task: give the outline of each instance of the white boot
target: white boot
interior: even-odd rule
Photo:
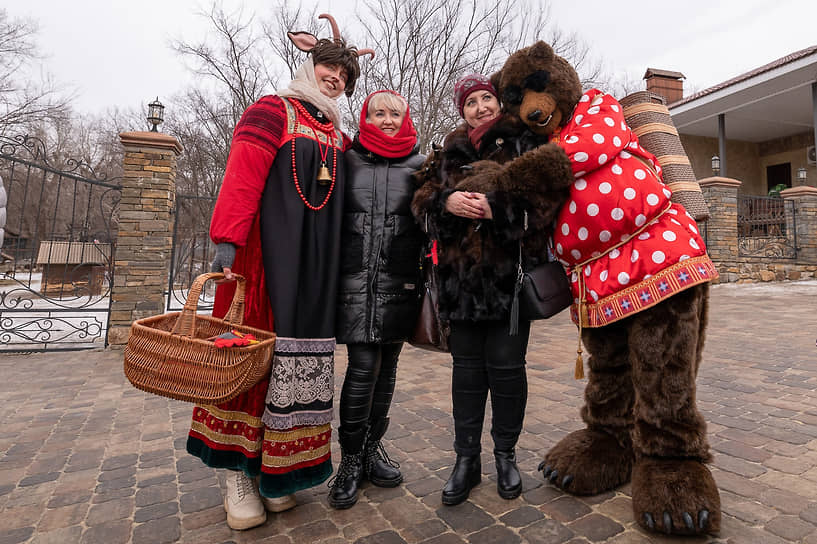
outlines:
[[[282,512],[290,509],[296,506],[297,503],[294,495],[292,494],[276,498],[270,498],[262,496],[261,497],[262,502],[267,511],[272,512]]]
[[[228,471],[226,482],[226,495],[224,501],[224,507],[227,514],[227,525],[234,530],[243,530],[255,527],[262,524],[266,521],[266,512],[254,480],[248,477],[241,471]]]

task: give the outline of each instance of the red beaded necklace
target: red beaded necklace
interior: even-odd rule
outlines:
[[[293,179],[295,187],[302,201],[306,207],[314,211],[318,211],[324,208],[332,194],[336,182],[337,162],[337,149],[333,153],[333,162],[331,178],[331,184],[325,198],[321,204],[317,206],[312,205],[306,198],[301,188],[298,178],[296,166],[295,139],[293,139],[291,149],[291,162]],[[322,167],[325,168],[325,163],[331,143],[331,135],[334,126],[330,123],[322,123],[316,122],[315,127],[327,136],[326,152],[321,148],[321,144],[316,134],[315,142],[318,146],[322,161]],[[298,100],[291,101],[300,115],[312,117]],[[300,124],[296,114],[296,133],[297,131],[297,125]]]

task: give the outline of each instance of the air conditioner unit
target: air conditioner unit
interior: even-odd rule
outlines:
[[[817,165],[817,151],[815,147],[816,146],[811,146],[807,148],[807,163],[810,165]]]

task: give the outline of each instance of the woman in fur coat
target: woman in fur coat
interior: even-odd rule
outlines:
[[[421,225],[428,219],[431,237],[437,240],[440,285],[439,304],[441,318],[450,324],[449,345],[453,360],[452,391],[456,461],[453,471],[442,492],[442,503],[449,505],[462,503],[481,479],[480,444],[486,400],[490,391],[492,408],[492,426],[498,493],[507,500],[520,495],[522,485],[516,462],[515,447],[522,428],[527,396],[525,362],[530,322],[519,322],[517,335],[510,332],[510,311],[517,274],[520,243],[525,262],[533,266],[549,257],[546,244],[551,228],[540,218],[560,199],[546,198],[532,182],[533,176],[518,179],[509,187],[479,187],[467,182],[474,163],[484,158],[495,163],[480,162],[477,168],[508,161],[530,148],[551,144],[527,130],[519,120],[500,115],[500,105],[494,88],[486,77],[475,74],[462,78],[455,86],[454,103],[465,122],[446,137],[443,148],[430,157],[417,177],[424,183],[414,197],[413,210]],[[570,166],[563,152],[554,148],[550,167],[570,173]]]

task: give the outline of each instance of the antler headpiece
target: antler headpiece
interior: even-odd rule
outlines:
[[[295,32],[288,32],[287,35],[296,47],[300,50],[306,52],[310,52],[318,43],[318,38],[309,32],[301,31]],[[330,14],[319,14],[319,18],[328,20],[332,29],[333,39],[337,44],[343,44],[344,42],[335,19]],[[375,52],[371,49],[356,49],[357,56],[362,56],[367,54],[374,58]]]

